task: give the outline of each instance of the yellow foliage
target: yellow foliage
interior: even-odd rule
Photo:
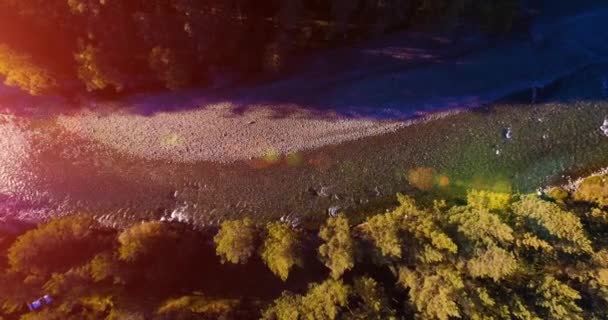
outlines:
[[[56,78],[47,70],[33,63],[28,55],[20,54],[12,50],[6,45],[0,44],[0,76],[5,77],[4,84],[11,86],[17,86],[33,95],[47,93],[57,86]]]
[[[553,252],[553,247],[547,242],[530,233],[527,232],[523,234],[522,238],[517,240],[516,243],[519,246],[524,247],[531,248],[535,250],[540,250],[548,253]]]
[[[118,238],[120,245],[118,252],[121,260],[130,261],[134,261],[141,257],[155,253],[159,254],[156,250],[170,239],[175,239],[179,237],[179,235],[170,229],[169,225],[161,222],[147,222],[136,225],[122,232]]]
[[[598,208],[592,208],[590,213],[589,216],[592,220],[600,224],[604,224],[608,225],[608,212],[605,211]]]
[[[467,202],[469,206],[477,208],[484,208],[488,210],[504,210],[508,209],[510,202],[512,197],[510,193],[503,193],[480,190],[469,190],[467,194]]]
[[[546,191],[547,196],[559,203],[564,203],[565,199],[566,201],[569,196],[569,192],[564,189],[560,187],[553,187]]]
[[[387,257],[400,258],[402,254],[401,244],[401,240],[399,236],[399,220],[397,215],[393,213],[386,213],[373,216],[368,218],[367,222],[363,225],[365,233],[370,237],[378,249],[380,249],[381,254]]]
[[[582,314],[582,310],[576,303],[576,301],[581,299],[580,293],[550,275],[547,275],[536,289],[537,296],[537,300],[536,304],[546,310],[548,319],[555,320],[565,319],[578,320],[583,320]]]
[[[342,215],[329,218],[325,226],[320,229],[319,237],[326,242],[319,247],[319,254],[321,259],[324,263],[331,271],[331,276],[335,279],[341,277],[344,272],[354,267],[354,246],[349,227],[348,220]]]
[[[251,219],[246,218],[242,220],[229,220],[222,222],[219,232],[214,238],[214,241],[216,245],[216,253],[221,259],[223,264],[225,261],[235,264],[245,264],[253,254],[255,250],[255,246],[257,238],[257,231]]]
[[[462,316],[457,302],[464,286],[461,276],[452,266],[446,265],[441,265],[422,272],[415,271],[405,267],[399,268],[399,283],[405,288],[409,288],[409,294],[410,300],[422,317],[426,319],[432,319],[447,320],[453,318],[459,318]]]
[[[88,91],[101,90],[111,86],[117,91],[121,91],[123,88],[123,82],[119,73],[116,68],[106,61],[104,62],[102,50],[90,44],[81,47],[79,52],[75,54],[75,59],[78,65],[78,76],[85,84]]]
[[[449,211],[450,215],[449,222],[458,226],[458,231],[464,235],[468,239],[474,242],[483,244],[486,246],[491,246],[497,243],[504,244],[510,243],[514,240],[513,231],[511,227],[503,222],[498,216],[489,212],[485,207],[454,207]]]
[[[270,223],[267,227],[267,235],[262,247],[261,256],[264,261],[271,271],[278,276],[284,281],[288,278],[291,268],[296,265],[302,265],[298,244],[298,234],[289,226],[282,223]]]
[[[540,199],[532,194],[527,196],[523,196],[519,202],[512,204],[513,211],[518,217],[523,218],[531,219],[535,221],[553,236],[561,240],[555,247],[567,253],[584,252],[588,253],[592,252],[591,242],[586,236],[580,219],[573,213],[562,210],[558,205]]]
[[[239,301],[234,299],[212,299],[200,296],[188,295],[190,296],[184,296],[167,300],[161,304],[157,311],[158,314],[178,314],[183,313],[187,314],[212,315],[218,316],[230,313],[239,303]]]
[[[497,282],[512,274],[517,270],[518,264],[513,254],[499,247],[491,247],[467,262],[467,268],[471,276],[482,278],[489,278],[496,282]]]
[[[608,206],[608,178],[607,174],[602,176],[592,176],[585,179],[578,185],[575,191],[573,196],[574,200],[581,201],[586,201],[591,203],[595,203],[601,206]]]

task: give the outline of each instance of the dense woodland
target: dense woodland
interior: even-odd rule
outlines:
[[[510,29],[522,14],[521,0],[236,0],[29,0],[0,0],[0,75],[7,84],[20,87],[32,94],[59,93],[67,95],[86,90],[103,94],[164,87],[172,89],[194,85],[210,85],[229,74],[241,78],[282,73],[294,68],[293,57],[315,50],[349,44],[392,31],[414,26],[454,26],[463,22],[493,33],[502,33]]]
[[[254,319],[277,320],[314,319],[548,319],[608,319],[608,176],[587,178],[575,192],[556,187],[541,195],[519,195],[471,190],[465,202],[437,200],[423,207],[408,196],[398,195],[399,206],[371,216],[365,222],[352,226],[344,214],[331,217],[317,230],[305,230],[280,221],[261,226],[250,219],[224,221],[218,230],[194,230],[186,225],[163,222],[145,222],[121,231],[104,227],[86,215],[67,216],[45,223],[20,235],[3,235],[0,239],[2,252],[0,286],[0,319]],[[56,301],[38,312],[29,312],[24,304],[44,294],[52,295]]]

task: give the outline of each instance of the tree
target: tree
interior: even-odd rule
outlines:
[[[146,222],[134,226],[124,231],[117,237],[120,245],[118,252],[120,259],[129,262],[133,262],[151,255],[161,255],[168,250],[162,250],[170,246],[181,236],[175,230],[171,229],[170,225],[160,222]]]
[[[97,222],[87,215],[78,215],[59,218],[47,223],[18,237],[8,251],[8,260],[12,270],[26,274],[46,276],[54,272],[63,272],[74,266],[79,266],[84,264],[96,254],[109,247],[113,239],[99,231]]]
[[[85,85],[88,91],[102,90],[112,86],[117,91],[121,91],[124,87],[124,77],[117,67],[112,63],[106,59],[107,55],[105,51],[91,44],[81,44],[80,51],[75,54],[75,59],[78,66],[78,75]]]
[[[447,320],[451,318],[461,318],[462,314],[458,305],[459,298],[463,293],[464,283],[460,274],[453,266],[444,265],[434,267],[417,271],[404,266],[399,269],[399,278],[398,282],[405,288],[409,289],[409,293],[410,301],[422,317],[428,319],[432,319]]]
[[[522,196],[521,200],[513,204],[513,213],[519,218],[528,220],[522,220],[522,223],[528,223],[530,228],[538,235],[543,234],[545,230],[551,237],[543,237],[547,240],[554,243],[554,247],[568,253],[589,253],[593,251],[590,242],[585,233],[580,219],[573,213],[562,210],[558,205],[540,199],[533,195]],[[528,221],[533,221],[538,225],[530,225]],[[539,226],[542,230],[536,230]]]
[[[383,256],[393,258],[400,258],[402,255],[402,246],[399,231],[400,219],[394,212],[371,216],[363,226],[364,231],[369,237],[380,251]]]
[[[239,304],[239,301],[234,299],[213,299],[201,296],[191,295],[169,299],[163,302],[157,311],[157,314],[161,315],[163,319],[179,320],[182,319],[206,319],[207,317],[215,319],[229,319],[231,315]]]
[[[310,286],[308,292],[302,299],[303,314],[305,319],[326,319],[331,320],[336,319],[341,309],[347,305],[350,287],[345,285],[342,281],[330,279],[318,284],[314,284]]]
[[[489,212],[487,208],[483,204],[472,207],[471,206],[463,207],[454,207],[449,210],[450,217],[449,218],[450,223],[457,225],[457,230],[469,240],[476,244],[491,246],[495,244],[501,244],[506,245],[510,243],[514,240],[513,229],[508,225],[502,221],[498,215]]]
[[[302,266],[302,261],[300,255],[300,250],[298,240],[298,235],[289,225],[282,223],[270,223],[267,227],[267,234],[261,250],[261,257],[271,271],[284,281],[288,278],[291,268],[296,265]]]
[[[337,318],[342,308],[346,306],[348,302],[350,287],[338,280],[329,279],[321,283],[310,284],[306,296],[294,295],[286,292],[269,307],[263,312],[262,319],[267,320],[295,320],[299,319],[306,320],[333,320]]]
[[[245,264],[253,254],[256,248],[257,236],[257,231],[251,219],[246,218],[242,220],[228,220],[221,223],[220,230],[214,238],[214,240],[216,247],[216,254],[221,257],[222,263],[229,262],[235,264]]]
[[[513,254],[499,247],[490,247],[490,248],[480,253],[466,263],[470,276],[482,278],[489,278],[496,282],[497,282],[508,276],[513,274],[516,270],[519,264]]]
[[[562,319],[582,320],[582,309],[577,305],[576,301],[581,299],[580,293],[550,275],[546,275],[536,288],[536,293],[538,298],[537,305],[543,308],[547,319],[555,320]]]
[[[470,190],[467,194],[467,204],[472,207],[480,208],[484,208],[488,210],[503,210],[507,209],[510,203],[511,199],[511,194],[507,193],[502,193],[480,190]]]
[[[4,84],[11,86],[16,86],[28,92],[33,95],[48,93],[58,85],[56,77],[48,70],[34,63],[29,55],[19,53],[11,49],[6,45],[0,43],[0,76],[4,77]]]
[[[573,195],[574,200],[581,201],[586,201],[591,203],[595,203],[601,206],[608,206],[608,183],[606,180],[608,179],[608,175],[600,175],[596,176],[592,176],[585,179],[578,185]]]
[[[193,67],[185,63],[188,59],[178,57],[174,49],[166,48],[160,46],[156,46],[151,51],[149,57],[149,64],[151,69],[156,73],[158,78],[164,83],[166,87],[172,90],[175,90],[190,84],[193,78]]]
[[[332,278],[336,279],[340,278],[345,271],[351,269],[354,265],[354,247],[353,240],[351,236],[348,221],[343,215],[336,217],[332,217],[328,219],[326,225],[320,229],[319,236],[326,242],[318,248],[321,261],[330,269]]]
[[[302,296],[293,294],[289,292],[283,292],[281,296],[273,302],[271,306],[264,310],[262,314],[262,320],[292,320],[301,319],[302,313]]]
[[[396,312],[390,305],[388,297],[385,291],[377,281],[367,276],[363,276],[355,279],[352,293],[356,300],[353,304],[352,315],[350,319],[367,320],[396,320]]]

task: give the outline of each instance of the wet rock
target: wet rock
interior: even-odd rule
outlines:
[[[503,138],[507,140],[511,140],[513,136],[513,135],[512,131],[510,127],[503,129]]]
[[[328,197],[330,196],[329,192],[329,188],[325,187],[322,187],[318,193],[318,196],[323,197]]]
[[[328,208],[328,215],[331,217],[337,217],[341,208],[338,206],[333,206]]]
[[[608,119],[604,119],[604,121],[602,125],[601,124],[600,129],[605,136],[608,136]]]

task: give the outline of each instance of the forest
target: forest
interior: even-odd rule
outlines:
[[[66,216],[41,224],[18,235],[8,233],[1,236],[0,319],[253,319],[276,320],[311,319],[581,319],[607,319],[608,309],[608,176],[591,176],[573,189],[554,187],[539,194],[512,194],[470,189],[465,200],[416,201],[407,195],[397,194],[398,205],[380,213],[371,214],[363,223],[353,225],[343,212],[331,216],[317,229],[306,229],[282,222],[258,224],[252,219],[226,220],[217,228],[200,230],[184,224],[165,222],[145,222],[120,230],[101,225],[87,214]],[[29,312],[25,303],[49,294],[55,301],[36,312]]]
[[[32,94],[60,94],[68,97],[83,92],[110,94],[167,88],[174,89],[192,86],[208,86],[228,76],[246,81],[297,71],[296,57],[311,52],[354,43],[390,32],[415,27],[429,26],[450,28],[465,23],[492,34],[504,34],[522,20],[522,6],[519,0],[268,0],[208,0],[202,1],[180,0],[120,0],[0,0],[0,76],[6,84],[19,87]]]

